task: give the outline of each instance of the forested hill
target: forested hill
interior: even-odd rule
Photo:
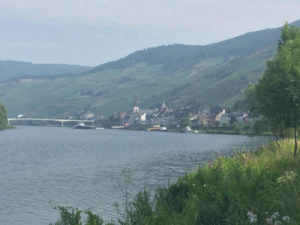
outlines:
[[[113,62],[108,63],[95,67],[92,71],[98,71],[110,69],[123,69],[138,63],[146,63],[149,65],[163,65],[164,67],[176,69],[181,68],[188,68],[202,60],[221,57],[225,59],[231,59],[229,58],[240,56],[240,57],[249,55],[259,50],[276,45],[280,36],[280,28],[273,29],[269,29],[248,33],[228,40],[204,46],[175,44],[175,45],[162,46],[150,48],[134,52],[126,57]],[[296,25],[300,25],[300,20],[293,24]]]
[[[77,74],[85,72],[90,69],[90,67],[84,66],[73,65],[61,64],[34,64],[29,62],[13,61],[0,61],[0,81],[3,81],[16,78],[25,77],[32,77],[49,76],[47,77],[53,76],[64,75]]]
[[[256,83],[266,67],[266,62],[274,56],[280,36],[281,27],[253,32],[217,43],[204,46],[181,45],[180,44],[150,48],[135,52],[119,60],[98,66],[78,76],[65,76],[52,79],[23,79],[0,83],[0,97],[6,106],[10,115],[14,116],[22,113],[28,116],[36,116],[45,117],[54,115],[60,117],[79,116],[89,111],[95,112],[96,115],[117,113],[131,110],[134,98],[138,97],[142,108],[151,108],[159,106],[164,101],[172,108],[178,108],[189,105],[198,108],[208,108],[218,105],[234,106],[238,102],[242,102],[245,89],[249,83]],[[300,20],[292,24],[300,26]]]

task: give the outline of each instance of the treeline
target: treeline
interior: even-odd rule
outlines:
[[[5,107],[0,101],[0,130],[5,129],[8,127],[7,112]]]

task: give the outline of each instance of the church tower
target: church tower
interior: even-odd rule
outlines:
[[[139,102],[137,96],[135,96],[133,109],[133,113],[139,113],[140,109],[139,108]]]

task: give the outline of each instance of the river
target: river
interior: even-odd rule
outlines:
[[[0,225],[22,225],[26,224],[35,225],[47,225],[58,220],[58,211],[53,208],[57,206],[72,206],[81,209],[90,209],[107,220],[116,216],[115,202],[121,206],[125,199],[124,194],[127,188],[131,197],[138,191],[144,188],[153,191],[158,187],[167,187],[169,183],[175,182],[177,177],[194,170],[198,166],[211,161],[220,154],[225,155],[231,154],[238,149],[252,149],[267,142],[269,138],[261,137],[251,137],[235,135],[188,134],[180,133],[167,133],[115,130],[77,130],[69,128],[34,127],[19,127],[0,132]]]

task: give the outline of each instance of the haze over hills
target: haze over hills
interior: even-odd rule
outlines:
[[[13,61],[9,60],[11,61],[0,61],[0,81],[4,81],[17,78],[24,77],[38,77],[43,76],[47,77],[64,75],[73,74],[77,74],[85,72],[90,69],[91,69],[91,67],[85,66],[71,65],[63,64],[34,64],[29,62]]]
[[[23,112],[26,116],[45,117],[58,117],[81,116],[84,112],[91,111],[99,115],[104,114],[109,115],[115,112],[129,111],[133,105],[134,96],[138,96],[142,108],[152,108],[160,105],[163,100],[172,108],[177,108],[189,105],[199,108],[208,108],[218,105],[227,105],[232,106],[238,101],[244,98],[243,90],[250,82],[255,83],[266,67],[266,62],[275,54],[281,28],[275,28],[253,32],[231,39],[214,44],[204,46],[174,45],[156,47],[135,52],[119,60],[98,66],[79,76],[57,77],[53,79],[42,78],[32,79],[23,79],[0,83],[0,98],[7,107],[9,116],[15,116]],[[300,20],[292,24],[300,27]]]

